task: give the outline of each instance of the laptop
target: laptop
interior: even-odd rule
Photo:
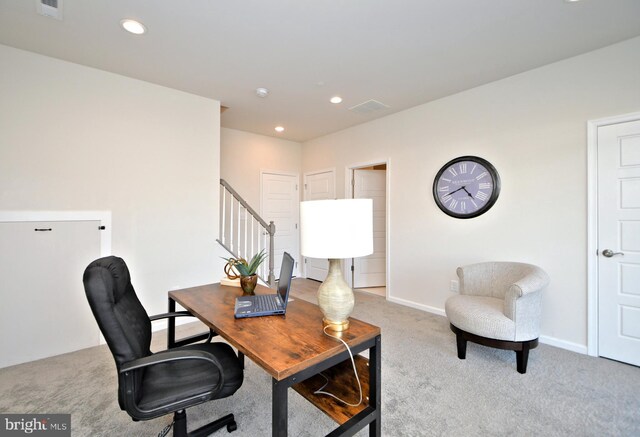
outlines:
[[[287,305],[294,264],[294,261],[290,254],[284,252],[276,294],[262,295],[243,296],[236,298],[234,314],[235,318],[242,318],[285,314]]]

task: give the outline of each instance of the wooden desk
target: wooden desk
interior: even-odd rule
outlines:
[[[369,372],[358,371],[364,387],[363,404],[355,408],[345,408],[331,401],[329,397],[313,395],[306,385],[312,377],[323,371],[332,372],[338,376],[346,373],[350,366],[349,355],[342,343],[325,335],[322,329],[322,313],[317,306],[298,298],[288,304],[286,316],[274,316],[239,319],[233,318],[235,298],[243,293],[240,288],[213,284],[169,292],[169,311],[174,311],[176,301],[227,341],[240,352],[252,360],[272,376],[272,436],[286,436],[288,419],[288,388],[292,386],[341,425],[327,436],[352,435],[369,424],[369,436],[381,436],[381,360],[380,349],[381,335],[379,327],[351,318],[349,330],[342,334],[342,338],[350,347],[354,355],[369,348],[369,361],[362,357],[358,358],[358,367]],[[259,285],[256,289],[257,294],[269,294],[275,291]],[[353,379],[353,394],[349,399],[357,399],[358,392],[357,385]],[[176,326],[170,326],[168,331],[173,332]],[[349,359],[349,367],[343,364]]]

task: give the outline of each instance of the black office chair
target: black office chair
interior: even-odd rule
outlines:
[[[138,299],[131,283],[128,268],[121,258],[110,256],[93,261],[85,270],[83,280],[87,297],[93,313],[113,355],[118,373],[118,400],[121,409],[126,411],[135,421],[151,419],[174,412],[174,437],[205,436],[225,426],[229,432],[238,429],[232,413],[187,434],[186,408],[211,400],[229,397],[243,384],[243,370],[240,361],[230,346],[224,343],[209,343],[191,344],[156,353],[150,352],[151,332],[151,320],[162,318],[191,315],[187,312],[169,313],[150,318]]]

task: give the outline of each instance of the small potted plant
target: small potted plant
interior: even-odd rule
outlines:
[[[254,294],[254,290],[257,284],[258,275],[255,273],[261,264],[268,256],[263,248],[261,251],[253,256],[249,262],[242,258],[237,259],[233,258],[224,258],[230,267],[238,272],[240,279],[240,284],[243,291],[247,294]]]

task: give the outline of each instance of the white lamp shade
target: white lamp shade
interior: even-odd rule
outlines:
[[[301,254],[307,257],[316,258],[339,259],[359,257],[373,254],[373,199],[340,199],[338,200],[322,200],[301,202],[300,207],[301,242]]]

